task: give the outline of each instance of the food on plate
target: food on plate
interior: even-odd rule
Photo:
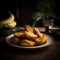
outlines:
[[[20,39],[16,37],[12,37],[11,42],[11,43],[16,44],[18,44],[20,41]]]
[[[37,35],[31,32],[25,31],[24,34],[25,32],[25,36],[26,38],[35,39],[38,37]]]
[[[42,44],[43,44],[43,38],[37,38],[35,41],[37,45]]]
[[[48,38],[44,33],[43,37],[46,42],[48,39]]]
[[[16,32],[15,31],[14,36],[19,37],[23,37],[24,36],[24,32]]]
[[[24,29],[29,32],[33,32],[32,26],[31,28],[29,25],[26,25],[25,24]]]
[[[43,44],[47,41],[48,37],[44,35],[42,36],[44,37],[40,37],[35,40],[35,41],[39,46],[39,44]]]
[[[43,37],[43,34],[36,28],[34,28],[34,32],[40,37]]]
[[[37,28],[33,28],[29,25],[25,25],[24,28],[24,30],[19,32],[15,32],[14,35],[11,40],[12,40],[12,42],[21,46],[32,47],[32,46],[36,46],[46,43],[48,39],[48,36],[40,32]]]
[[[20,44],[22,46],[34,46],[35,42],[33,41],[31,41],[27,39],[23,39]]]

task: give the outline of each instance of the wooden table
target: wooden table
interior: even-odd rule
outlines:
[[[60,41],[55,41],[55,43],[51,46],[46,47],[32,50],[21,49],[9,46],[4,40],[0,42],[0,60],[2,59],[3,60],[59,60],[60,58]]]

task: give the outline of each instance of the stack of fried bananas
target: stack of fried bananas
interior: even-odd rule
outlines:
[[[12,37],[11,41],[13,44],[17,44],[21,46],[29,47],[36,46],[46,43],[48,39],[48,37],[44,34],[39,31],[38,28],[33,28],[29,25],[25,25],[24,27],[24,31],[19,32],[15,32],[13,37]]]

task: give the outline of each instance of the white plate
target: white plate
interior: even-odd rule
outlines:
[[[54,42],[53,43],[53,38],[51,36],[47,35],[48,37],[48,39],[46,43],[38,46],[29,47],[25,47],[17,45],[11,43],[11,39],[14,35],[15,34],[10,34],[12,35],[7,36],[5,40],[7,44],[9,44],[11,46],[18,48],[31,49],[44,47],[52,45]]]

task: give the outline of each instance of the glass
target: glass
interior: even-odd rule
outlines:
[[[54,25],[53,21],[55,20],[51,19],[47,18],[49,19],[43,19],[43,20],[42,24],[43,22],[43,26],[47,27],[52,26]]]
[[[36,23],[44,16],[44,14],[39,12],[34,12],[32,16],[33,20],[32,27],[35,27]]]
[[[43,21],[42,24],[45,28],[46,27],[47,30],[46,31],[47,33],[51,33],[50,27],[53,28],[54,24],[54,19],[53,18],[49,18],[43,17]]]

